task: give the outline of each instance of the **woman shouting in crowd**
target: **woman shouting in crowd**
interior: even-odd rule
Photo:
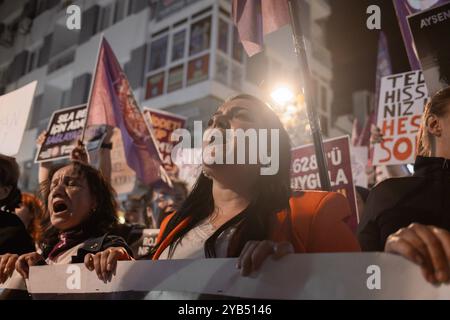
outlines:
[[[261,175],[261,170],[265,165],[261,163],[253,164],[203,164],[203,171],[189,196],[177,212],[166,217],[162,224],[155,249],[152,253],[152,259],[191,259],[225,257],[239,257],[237,266],[243,275],[247,275],[260,267],[261,263],[269,256],[279,258],[289,253],[324,252],[342,252],[359,251],[359,246],[356,239],[344,221],[350,214],[348,202],[344,197],[336,193],[312,191],[304,191],[292,194],[290,184],[291,147],[288,135],[277,116],[265,103],[250,95],[240,95],[224,103],[211,118],[208,128],[223,131],[227,129],[266,129],[269,133],[273,128],[279,131],[279,170],[273,175]],[[224,150],[230,147],[236,149],[233,141],[226,141],[223,145]],[[272,159],[275,159],[276,146],[272,145]],[[211,146],[211,141],[207,140],[204,147]],[[96,272],[101,273],[105,271],[101,268]]]
[[[12,271],[7,267],[8,274],[4,274],[6,269],[1,266],[15,264],[15,268],[24,278],[28,278],[29,267],[35,265],[53,264],[84,263],[89,266],[101,266],[108,270],[115,270],[116,260],[131,259],[131,251],[120,237],[110,235],[109,232],[116,223],[116,208],[115,194],[110,185],[96,169],[80,161],[72,161],[71,163],[49,174],[49,179],[44,184],[43,194],[45,201],[45,209],[50,219],[50,224],[45,228],[42,250],[42,255],[36,252],[25,254],[19,257],[11,255],[7,261],[1,260],[0,275],[3,279],[11,275]],[[102,279],[107,280],[107,276],[99,274]]]

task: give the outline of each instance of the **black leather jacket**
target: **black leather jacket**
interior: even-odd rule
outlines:
[[[76,255],[72,257],[71,263],[84,263],[84,257],[89,253],[95,254],[99,252],[103,251],[111,247],[123,247],[128,253],[132,258],[133,256],[132,251],[124,240],[120,237],[113,235],[107,233],[101,237],[91,238],[85,241],[82,247],[79,248]],[[44,248],[43,255],[46,259],[48,255],[52,248]]]
[[[358,227],[358,238],[363,251],[383,251],[387,237],[401,228],[406,227],[412,223],[417,223],[439,227],[450,231],[450,160],[442,158],[428,157],[422,157],[418,156],[415,163],[415,173],[412,177],[393,178],[382,182],[371,190],[361,221]]]
[[[25,253],[32,252],[35,250],[32,240],[19,217],[13,213],[5,212],[0,210],[0,255],[8,253],[21,255]]]

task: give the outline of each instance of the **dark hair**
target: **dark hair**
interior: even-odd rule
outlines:
[[[367,200],[369,195],[370,191],[369,189],[359,186],[355,186],[355,189],[356,191],[360,196],[364,203],[366,203]]]
[[[419,132],[418,131],[417,150],[417,155],[422,156],[429,157],[434,155],[434,137],[429,133],[428,128],[428,121],[430,116],[434,115],[438,117],[442,117],[446,115],[450,110],[450,87],[441,90],[434,95],[425,107]]]
[[[97,207],[93,213],[89,215],[88,219],[82,223],[83,231],[92,237],[101,236],[108,232],[117,225],[117,208],[116,195],[114,190],[104,177],[100,171],[89,165],[78,161],[72,161],[69,165],[65,165],[56,167],[51,170],[48,179],[41,184],[41,191],[44,201],[45,216],[50,217],[48,199],[50,192],[50,187],[53,176],[59,169],[68,166],[73,166],[75,173],[80,175],[86,178],[90,193],[96,200]],[[48,219],[44,224],[44,237],[43,242],[45,247],[53,247],[58,240],[59,231],[53,226]]]
[[[259,175],[259,180],[254,191],[253,198],[249,206],[245,211],[215,232],[205,243],[205,257],[215,257],[215,243],[217,238],[224,229],[233,226],[237,227],[229,243],[227,256],[234,257],[239,255],[247,241],[254,240],[263,240],[268,238],[270,222],[276,213],[284,209],[289,210],[289,199],[291,195],[290,180],[291,148],[289,136],[274,111],[265,103],[256,97],[242,94],[231,98],[226,102],[241,99],[250,100],[260,107],[267,129],[279,129],[280,163],[277,175]],[[166,238],[177,225],[186,218],[190,218],[189,225],[176,235],[170,246],[169,255],[173,254],[174,249],[186,234],[190,230],[213,213],[214,207],[214,202],[212,194],[212,181],[201,173],[191,192],[180,209],[169,222],[162,235],[162,239]],[[154,255],[162,241],[151,251]]]
[[[0,185],[8,187],[11,187],[11,190],[6,198],[0,201],[0,208],[4,206],[6,210],[13,211],[20,206],[21,198],[21,193],[17,185],[19,177],[20,172],[19,167],[15,159],[11,157],[4,155],[0,154]]]

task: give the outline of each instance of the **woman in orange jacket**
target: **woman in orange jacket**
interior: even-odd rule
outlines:
[[[272,255],[276,258],[289,253],[338,252],[361,251],[358,242],[344,221],[350,214],[348,202],[343,196],[336,193],[313,191],[304,191],[293,194],[290,187],[291,146],[288,135],[275,113],[265,103],[250,95],[240,95],[225,102],[212,117],[209,123],[210,134],[205,134],[203,156],[203,170],[195,186],[179,211],[167,217],[162,223],[156,246],[152,253],[152,259],[189,259],[223,257],[239,257],[237,266],[244,276],[256,270],[267,257]],[[265,129],[270,133],[268,150],[270,154],[270,161],[259,161],[255,164],[223,164],[209,160],[239,149],[236,138],[218,141],[216,133],[223,133],[228,129]],[[236,152],[232,152],[233,157],[236,163]],[[247,151],[253,147],[246,145]],[[250,160],[252,154],[247,153]]]

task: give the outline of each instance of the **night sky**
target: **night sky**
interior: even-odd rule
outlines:
[[[382,30],[387,36],[393,72],[397,73],[409,71],[409,64],[394,9],[392,0],[330,0],[332,13],[327,23],[327,43],[332,55],[334,70],[333,88],[334,92],[333,108],[339,113],[346,113],[351,112],[352,105],[351,94],[355,91],[365,89],[374,91],[377,53],[379,30],[367,30],[366,23],[367,17],[366,10],[369,5],[375,4],[380,6],[381,14]]]

